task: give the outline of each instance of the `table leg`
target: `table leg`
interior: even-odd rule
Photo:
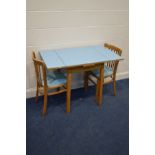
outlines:
[[[47,86],[44,86],[44,102],[43,107],[42,116],[45,116],[47,109],[47,90],[48,92],[47,88],[48,90]]]
[[[67,75],[67,90],[66,103],[66,112],[69,113],[70,111],[70,105],[71,91],[71,85],[72,77],[72,73],[68,72]]]
[[[99,93],[99,106],[103,105],[102,104],[102,96],[103,92],[102,94],[103,90],[104,76],[104,64],[103,67],[100,67],[100,77],[99,82],[100,80],[99,85],[99,91],[98,89]]]
[[[99,103],[99,80],[97,79],[96,92],[96,101],[98,105]]]

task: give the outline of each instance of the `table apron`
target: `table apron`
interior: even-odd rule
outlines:
[[[96,64],[86,65],[74,67],[66,68],[67,73],[74,73],[88,71],[98,69],[101,67],[103,67],[104,63],[99,63],[101,64]]]

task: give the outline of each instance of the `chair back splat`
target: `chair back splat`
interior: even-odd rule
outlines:
[[[36,57],[35,52],[32,52],[32,57],[34,64],[36,76],[37,81],[37,85],[40,87],[42,87],[43,86],[43,82],[45,87],[46,85],[47,87],[46,73],[46,67],[43,61],[36,59]]]
[[[105,43],[104,46],[106,48],[112,51],[120,56],[121,56],[122,52],[123,51],[119,48],[113,45]],[[119,61],[110,61],[112,62],[107,62],[107,64],[106,65],[110,68],[115,72],[116,72]]]

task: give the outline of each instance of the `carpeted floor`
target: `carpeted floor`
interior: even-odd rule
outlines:
[[[71,106],[71,113],[66,115],[65,110],[65,93],[49,97],[48,100],[48,112],[45,118],[42,118],[40,114],[42,108],[43,102],[43,97],[40,97],[37,105],[34,98],[28,99],[26,100],[27,104],[26,112],[27,116],[26,125],[26,141],[27,155],[128,155],[129,153],[129,79],[122,80],[117,81],[117,97],[113,96],[113,92],[112,85],[110,84],[104,86],[104,92],[103,105],[101,111],[98,107],[95,101],[95,87],[89,87],[88,91],[86,94],[83,89],[77,89],[72,91]]]

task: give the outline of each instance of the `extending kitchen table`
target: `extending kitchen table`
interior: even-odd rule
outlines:
[[[65,69],[67,73],[67,82],[66,89],[67,87],[66,106],[66,112],[70,112],[70,105],[71,89],[72,77],[72,73],[97,69],[101,70],[100,71],[100,84],[99,88],[100,92],[99,99],[99,104],[101,107],[102,101],[102,95],[104,79],[104,63],[112,61],[118,61],[124,59],[110,50],[103,47],[99,45],[94,45],[96,46],[90,46],[74,48],[69,48],[50,50],[40,50],[39,53],[41,58],[44,62],[48,70]]]

